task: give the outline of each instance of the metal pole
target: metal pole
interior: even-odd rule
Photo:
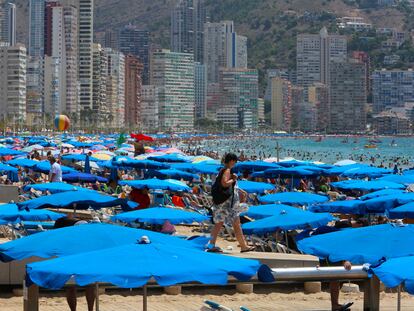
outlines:
[[[95,290],[96,294],[95,292],[96,307],[96,311],[99,311],[99,283],[95,283]]]
[[[143,287],[143,311],[147,311],[147,287],[145,284]]]
[[[401,311],[401,285],[398,286],[397,307],[397,311]]]
[[[277,158],[277,162],[281,161],[280,160],[279,147],[279,142],[276,143]]]

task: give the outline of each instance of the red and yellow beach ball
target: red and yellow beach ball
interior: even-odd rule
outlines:
[[[54,122],[55,128],[59,131],[64,131],[68,129],[70,125],[70,121],[68,117],[65,115],[60,115],[56,117]]]

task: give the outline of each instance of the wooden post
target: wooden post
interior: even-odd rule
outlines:
[[[25,281],[23,281],[23,311],[39,311],[39,287],[36,285],[31,285],[30,287],[26,287]]]
[[[380,311],[380,282],[379,280],[376,276],[372,276],[369,280],[365,281],[364,288],[364,311]]]
[[[147,311],[148,306],[147,301],[147,287],[145,284],[143,287],[143,311]]]
[[[95,309],[96,311],[100,311],[99,302],[99,283],[95,283]]]

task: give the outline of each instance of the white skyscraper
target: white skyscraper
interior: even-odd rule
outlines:
[[[247,38],[243,36],[237,35],[234,29],[234,25],[233,21],[224,21],[216,23],[206,23],[204,33],[204,63],[207,68],[207,77],[208,83],[217,83],[219,78],[219,72],[220,68],[247,68]]]
[[[194,92],[195,88],[194,77],[194,61],[193,54],[172,52],[169,50],[158,50],[152,53],[151,62],[151,85],[158,87],[159,103],[159,124],[160,128],[178,131],[192,129],[194,125],[194,108],[195,97]]]
[[[93,70],[93,16],[94,0],[79,0],[79,5],[78,9],[79,17],[79,72],[80,94],[80,110],[88,109],[92,109],[92,92]]]
[[[321,29],[320,34],[302,34],[297,36],[297,81],[298,85],[307,87],[319,82],[326,84],[329,84],[329,80],[330,64],[333,62],[344,62],[347,58],[347,40],[346,36],[336,35],[329,35],[325,27]]]
[[[25,121],[26,117],[26,49],[23,45],[17,44],[14,46],[9,46],[6,44],[0,47],[0,72],[2,73],[0,76],[0,114],[1,118],[8,119],[12,123],[16,125],[21,124]]]

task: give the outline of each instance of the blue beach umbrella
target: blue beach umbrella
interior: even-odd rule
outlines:
[[[390,258],[414,255],[414,225],[397,226],[389,224],[359,228],[349,229],[315,236],[298,241],[298,247],[302,252],[316,256],[322,259],[327,259],[331,262],[337,262],[347,260],[355,264],[362,264],[367,263],[376,264],[384,258]]]
[[[407,192],[403,190],[393,189],[383,189],[385,190],[380,190],[366,194],[358,198],[361,200],[367,200],[385,196],[392,195],[397,195],[405,193],[407,193]]]
[[[197,163],[196,164],[192,163],[171,163],[170,166],[175,169],[192,173],[203,174],[215,175],[219,172],[222,167],[222,165],[213,164],[209,164]]]
[[[306,161],[292,160],[288,160],[290,161],[283,161],[277,162],[277,165],[285,167],[294,167],[307,165],[311,165],[311,163]]]
[[[133,202],[129,202],[124,199],[120,199],[107,195],[101,194],[92,190],[83,190],[81,191],[78,190],[74,191],[68,191],[45,196],[18,203],[19,209],[28,209],[51,208],[69,208],[76,207],[76,209],[85,209],[92,208],[97,209],[105,207],[109,207],[120,206],[126,209],[134,208],[138,205]]]
[[[53,221],[66,216],[64,214],[56,213],[51,211],[45,210],[19,210],[16,204],[5,204],[0,206],[0,221],[8,222],[14,223],[24,221]]]
[[[237,182],[238,187],[248,193],[263,193],[266,191],[270,191],[275,189],[275,186],[271,184],[262,182],[259,182],[247,181],[242,180]]]
[[[0,156],[22,156],[26,154],[20,151],[16,150],[15,150],[8,148],[0,148]]]
[[[205,221],[209,219],[209,217],[199,214],[199,213],[164,207],[155,207],[146,209],[123,213],[111,217],[112,220],[116,220],[128,223],[140,222],[144,223],[161,225],[168,221],[173,224],[190,224],[194,222],[201,222]]]
[[[50,172],[51,166],[50,162],[48,161],[43,161],[39,162],[34,166],[31,168],[35,171],[47,174]],[[63,174],[74,172],[76,172],[76,170],[72,168],[65,166],[61,165],[61,169]]]
[[[412,268],[414,265],[414,256],[409,256],[405,257],[392,258],[387,260],[378,266],[372,267],[371,270],[385,285],[388,288],[394,288],[402,284],[406,285],[405,286],[405,290],[409,293],[413,295],[414,293],[414,271]]]
[[[174,154],[167,154],[159,156],[149,156],[148,159],[151,160],[161,162],[168,162],[172,163],[179,162],[191,162],[190,158],[184,155],[180,154],[176,154],[172,153]]]
[[[313,205],[309,206],[308,210],[312,212],[321,213],[330,213],[351,214],[363,215],[367,212],[365,210],[361,205],[361,200],[342,200],[340,201],[336,201]]]
[[[389,210],[388,214],[389,218],[394,219],[410,218],[410,219],[414,218],[414,202],[410,202],[410,203],[405,204],[397,207],[393,209]]]
[[[296,208],[288,205],[280,204],[266,204],[268,205],[264,205],[250,206],[247,212],[243,213],[243,214],[255,219],[260,219],[279,215],[282,211],[290,211],[293,209],[298,209]]]
[[[362,166],[358,167],[352,168],[342,173],[341,175],[346,177],[355,178],[363,178],[367,177],[372,178],[376,178],[381,177],[387,174],[391,174],[392,170],[382,168],[365,166]]]
[[[90,190],[88,189],[62,182],[52,182],[50,183],[34,184],[26,185],[24,188],[25,191],[30,191],[30,189],[32,189],[43,192],[48,191],[51,193],[56,193],[68,191],[79,190]]]
[[[392,182],[406,185],[413,184],[414,184],[414,176],[412,175],[400,175],[390,174],[388,175],[387,175],[378,179],[379,180]]]
[[[396,194],[383,196],[363,201],[362,200],[361,207],[364,208],[368,212],[375,212],[382,213],[392,209],[398,206],[414,201],[414,193],[404,193],[400,194]]]
[[[273,169],[269,169],[264,171],[264,176],[269,177],[276,177],[281,175],[286,176],[294,176],[298,177],[302,176],[306,177],[307,176],[315,176],[319,174],[316,172],[301,168],[303,167],[297,166],[299,167],[292,167],[284,168],[284,167]]]
[[[291,205],[308,205],[325,202],[329,200],[328,196],[324,196],[311,193],[303,192],[280,192],[282,193],[270,194],[264,196],[258,197],[259,202],[267,204],[268,203],[279,203]]]
[[[356,168],[363,167],[367,167],[366,165],[362,164],[355,163],[355,164],[346,165],[342,166],[337,166],[332,168],[325,171],[325,175],[330,176],[338,176],[351,169]]]
[[[40,286],[52,289],[61,289],[71,278],[78,286],[84,286],[98,282],[109,283],[122,288],[133,288],[145,286],[152,278],[161,286],[169,286],[182,283],[197,282],[204,284],[214,284],[223,285],[227,284],[229,275],[233,276],[240,280],[246,281],[256,274],[261,265],[258,261],[238,258],[228,256],[209,253],[171,245],[160,244],[152,241],[146,244],[138,243],[73,255],[27,265],[27,274],[30,281]]]
[[[109,181],[106,178],[92,174],[77,172],[73,172],[71,173],[63,174],[62,176],[62,180],[66,182],[75,183],[80,183],[85,182],[90,183],[94,183],[98,182],[102,183],[106,183]]]
[[[57,257],[66,256],[83,252],[91,251],[123,245],[136,243],[143,235],[147,236],[154,242],[180,246],[181,247],[201,247],[189,241],[183,240],[179,238],[146,230],[130,228],[122,226],[107,224],[86,224],[84,225],[72,226],[39,233],[16,240],[0,244],[0,260],[4,262],[29,258],[34,256],[44,258]]]
[[[181,180],[181,179],[189,181],[198,180],[199,176],[198,175],[183,171],[176,169],[163,169],[158,171],[152,170],[147,172],[146,175],[149,177],[156,177],[160,179],[174,179]]]
[[[6,162],[7,165],[16,166],[18,166],[24,168],[30,168],[34,166],[40,162],[33,160],[25,158],[17,158],[19,159],[14,159]]]
[[[150,160],[140,160],[134,159],[127,157],[115,157],[111,162],[111,164],[115,167],[123,167],[139,169],[168,169],[170,165],[163,163],[159,162]]]
[[[18,169],[14,167],[4,164],[0,163],[0,175],[5,174],[9,180],[13,182],[17,182],[19,181],[18,176]]]
[[[275,207],[280,211],[277,215],[246,223],[242,225],[243,231],[248,234],[263,234],[280,230],[291,230],[298,229],[313,228],[325,225],[334,219],[332,215],[328,213],[324,213],[318,214],[292,207],[288,209],[283,207]]]
[[[405,186],[401,184],[388,181],[376,180],[367,181],[359,180],[345,180],[347,181],[334,182],[329,185],[339,189],[346,190],[370,191],[374,191],[386,189],[405,189]]]
[[[64,154],[66,155],[62,155],[61,159],[63,160],[61,161],[71,161],[78,162],[82,161],[82,162],[86,161],[86,158],[89,157],[89,160],[92,161],[99,161],[99,160],[93,157],[94,156],[90,157],[86,154]]]
[[[188,191],[192,190],[185,184],[179,181],[170,179],[162,180],[154,178],[153,179],[139,180],[125,181],[121,181],[118,183],[122,186],[127,185],[133,188],[140,189],[148,189],[158,190],[181,191]]]
[[[276,164],[262,161],[245,161],[243,162],[239,162],[233,167],[232,171],[236,173],[247,171],[252,172],[263,171],[269,169],[277,168],[280,167]]]

